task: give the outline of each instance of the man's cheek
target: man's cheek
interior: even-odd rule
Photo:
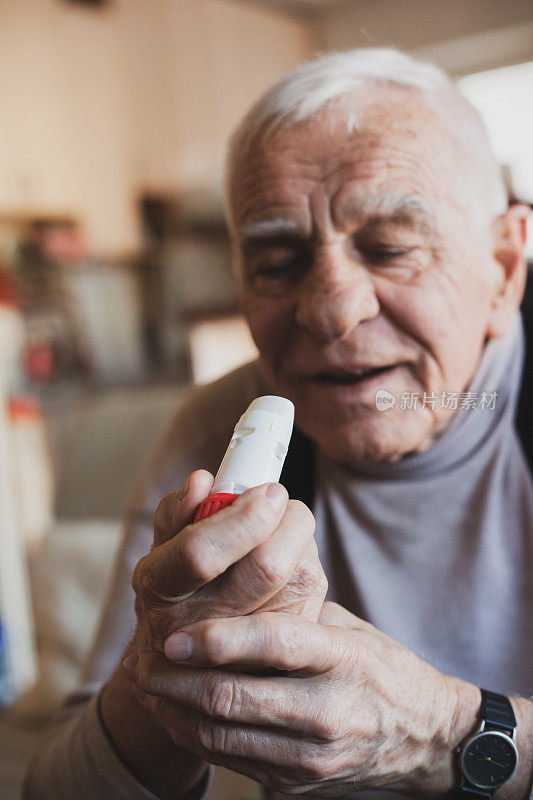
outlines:
[[[281,302],[277,308],[275,303],[263,303],[257,302],[252,305],[245,306],[247,319],[251,334],[256,345],[264,358],[279,360],[287,343],[287,339],[290,326],[290,318],[284,309]]]

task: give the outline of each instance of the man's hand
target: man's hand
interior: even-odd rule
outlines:
[[[404,647],[334,603],[325,603],[318,623],[286,614],[261,613],[239,618],[205,620],[184,628],[167,642],[166,654],[193,651],[188,660],[176,665],[159,653],[143,652],[128,676],[136,682],[138,695],[146,706],[162,716],[174,741],[215,764],[220,764],[249,776],[285,794],[336,795],[360,789],[386,788],[412,797],[443,798],[456,782],[453,751],[474,726],[481,698],[478,688],[440,673]],[[255,676],[232,671],[230,666],[243,662],[282,671],[281,675]],[[184,647],[186,635],[190,640],[190,648]]]
[[[314,538],[314,517],[303,504],[288,499],[286,490],[278,484],[254,488],[237,499],[233,505],[214,516],[192,525],[197,506],[207,495],[214,481],[211,474],[203,470],[192,473],[184,489],[163,497],[154,517],[154,544],[149,554],[136,566],[133,583],[136,591],[137,631],[128,649],[126,663],[136,659],[138,650],[161,651],[168,636],[181,627],[201,619],[250,614],[258,610],[283,611],[317,620],[327,588],[327,582],[319,561]],[[153,715],[140,702],[120,665],[104,688],[101,699],[101,716],[108,734],[123,760],[143,785],[165,800],[197,797],[207,766],[204,759],[190,752],[190,748],[176,746],[165,728],[173,702],[161,699]]]
[[[177,629],[205,618],[243,616],[258,610],[283,611],[317,620],[327,589],[327,582],[319,560],[314,537],[314,517],[302,502],[288,499],[287,491],[280,484],[266,484],[245,492],[231,506],[200,522],[191,525],[197,505],[209,493],[213,480],[211,473],[200,470],[191,474],[183,490],[166,495],[158,506],[154,518],[154,544],[149,554],[138,563],[133,578],[139,627],[136,639],[144,648],[162,649],[166,638]]]

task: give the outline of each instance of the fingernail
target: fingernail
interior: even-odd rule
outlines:
[[[265,494],[266,497],[276,510],[280,510],[286,502],[287,498],[287,492],[280,484],[276,483],[268,484]]]
[[[179,632],[170,635],[167,639],[164,646],[165,655],[171,660],[178,661],[188,660],[192,656],[194,647],[192,637],[184,632]]]
[[[127,675],[130,680],[134,680],[136,676],[136,669],[139,658],[138,653],[131,653],[122,661],[122,666]]]

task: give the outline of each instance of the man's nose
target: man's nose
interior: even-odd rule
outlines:
[[[347,338],[355,327],[365,320],[373,319],[379,314],[380,308],[371,277],[365,267],[337,251],[322,255],[316,258],[311,268],[300,285],[296,313],[296,322],[318,338],[325,341]]]

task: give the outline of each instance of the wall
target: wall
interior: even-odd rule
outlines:
[[[220,184],[224,142],[233,126],[255,96],[279,76],[309,56],[312,40],[306,23],[230,0],[109,0],[109,8],[97,12],[58,0],[0,0],[0,110],[0,211],[68,212],[81,217],[94,252],[115,256],[135,249],[140,239],[134,200],[141,189],[218,188]]]
[[[138,247],[139,231],[135,200],[140,189],[220,188],[224,144],[235,122],[258,94],[279,76],[310,56],[317,44],[323,50],[362,45],[391,43],[433,58],[457,75],[533,58],[533,3],[529,0],[408,0],[357,0],[327,14],[320,23],[292,18],[235,0],[111,0],[108,9],[96,12],[57,0],[0,0],[0,112],[0,214],[4,211],[74,213],[83,220],[92,249],[105,255],[122,254]]]
[[[340,50],[352,47],[373,45],[382,46],[392,45],[432,59],[456,76],[533,59],[533,3],[529,0],[426,0],[356,0],[328,12],[316,25],[316,34],[321,50]]]

